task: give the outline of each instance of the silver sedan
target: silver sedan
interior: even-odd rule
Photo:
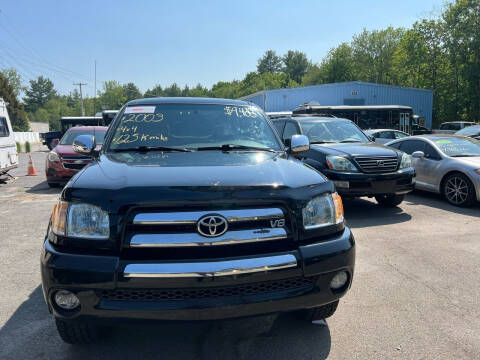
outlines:
[[[393,141],[385,144],[403,151],[412,156],[412,165],[415,169],[417,175],[415,188],[442,194],[451,204],[458,206],[469,206],[480,200],[480,140],[455,135],[439,134],[426,135],[414,136]]]

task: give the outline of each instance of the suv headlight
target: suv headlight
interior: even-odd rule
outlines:
[[[352,172],[358,172],[358,170],[353,164],[350,160],[344,157],[340,156],[339,156],[330,155],[326,157],[326,161],[329,168],[333,170],[347,171]]]
[[[340,223],[344,221],[344,215],[342,199],[336,192],[332,194],[327,194],[316,197],[309,201],[306,206],[302,209],[303,221],[303,225],[306,230],[319,228]]]
[[[51,150],[48,154],[48,160],[53,162],[56,161],[60,161],[60,159],[57,153],[58,152],[52,151]]]
[[[412,166],[411,156],[405,153],[403,153],[402,156],[399,169],[407,168]]]
[[[52,218],[52,231],[57,235],[77,238],[96,239],[109,239],[109,217],[107,212],[94,205],[82,203],[68,203],[64,201],[59,201],[54,207]]]

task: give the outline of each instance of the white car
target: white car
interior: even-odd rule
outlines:
[[[18,159],[15,140],[10,120],[7,109],[7,103],[0,97],[0,175],[7,173],[10,170],[17,167],[18,163]]]

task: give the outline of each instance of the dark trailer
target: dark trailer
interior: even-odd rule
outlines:
[[[293,110],[293,116],[300,116],[305,115],[312,116],[330,116],[348,119],[356,123],[362,129],[396,129],[411,134],[418,126],[414,117],[412,107],[400,105],[351,106],[344,105],[342,106],[325,106],[308,104],[304,104]]]
[[[109,126],[112,121],[115,117],[118,112],[117,110],[106,110],[101,113],[101,116],[93,116],[87,117],[89,116],[77,117],[62,117],[61,119],[62,135],[70,128],[76,126]]]

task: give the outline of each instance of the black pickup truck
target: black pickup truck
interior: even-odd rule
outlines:
[[[65,187],[54,209],[44,242],[41,263],[43,292],[49,311],[55,316],[58,331],[63,340],[70,343],[82,343],[97,340],[99,325],[130,320],[207,320],[294,311],[310,320],[328,317],[335,312],[339,300],[350,288],[354,272],[355,248],[353,235],[344,222],[341,198],[335,192],[334,184],[320,173],[292,157],[309,149],[308,139],[303,136],[293,137],[290,149],[284,147],[270,122],[261,109],[243,101],[194,98],[139,99],[127,103],[109,128],[102,149],[97,153],[92,135],[80,135],[73,144],[76,152],[94,157],[94,161],[77,174]]]

